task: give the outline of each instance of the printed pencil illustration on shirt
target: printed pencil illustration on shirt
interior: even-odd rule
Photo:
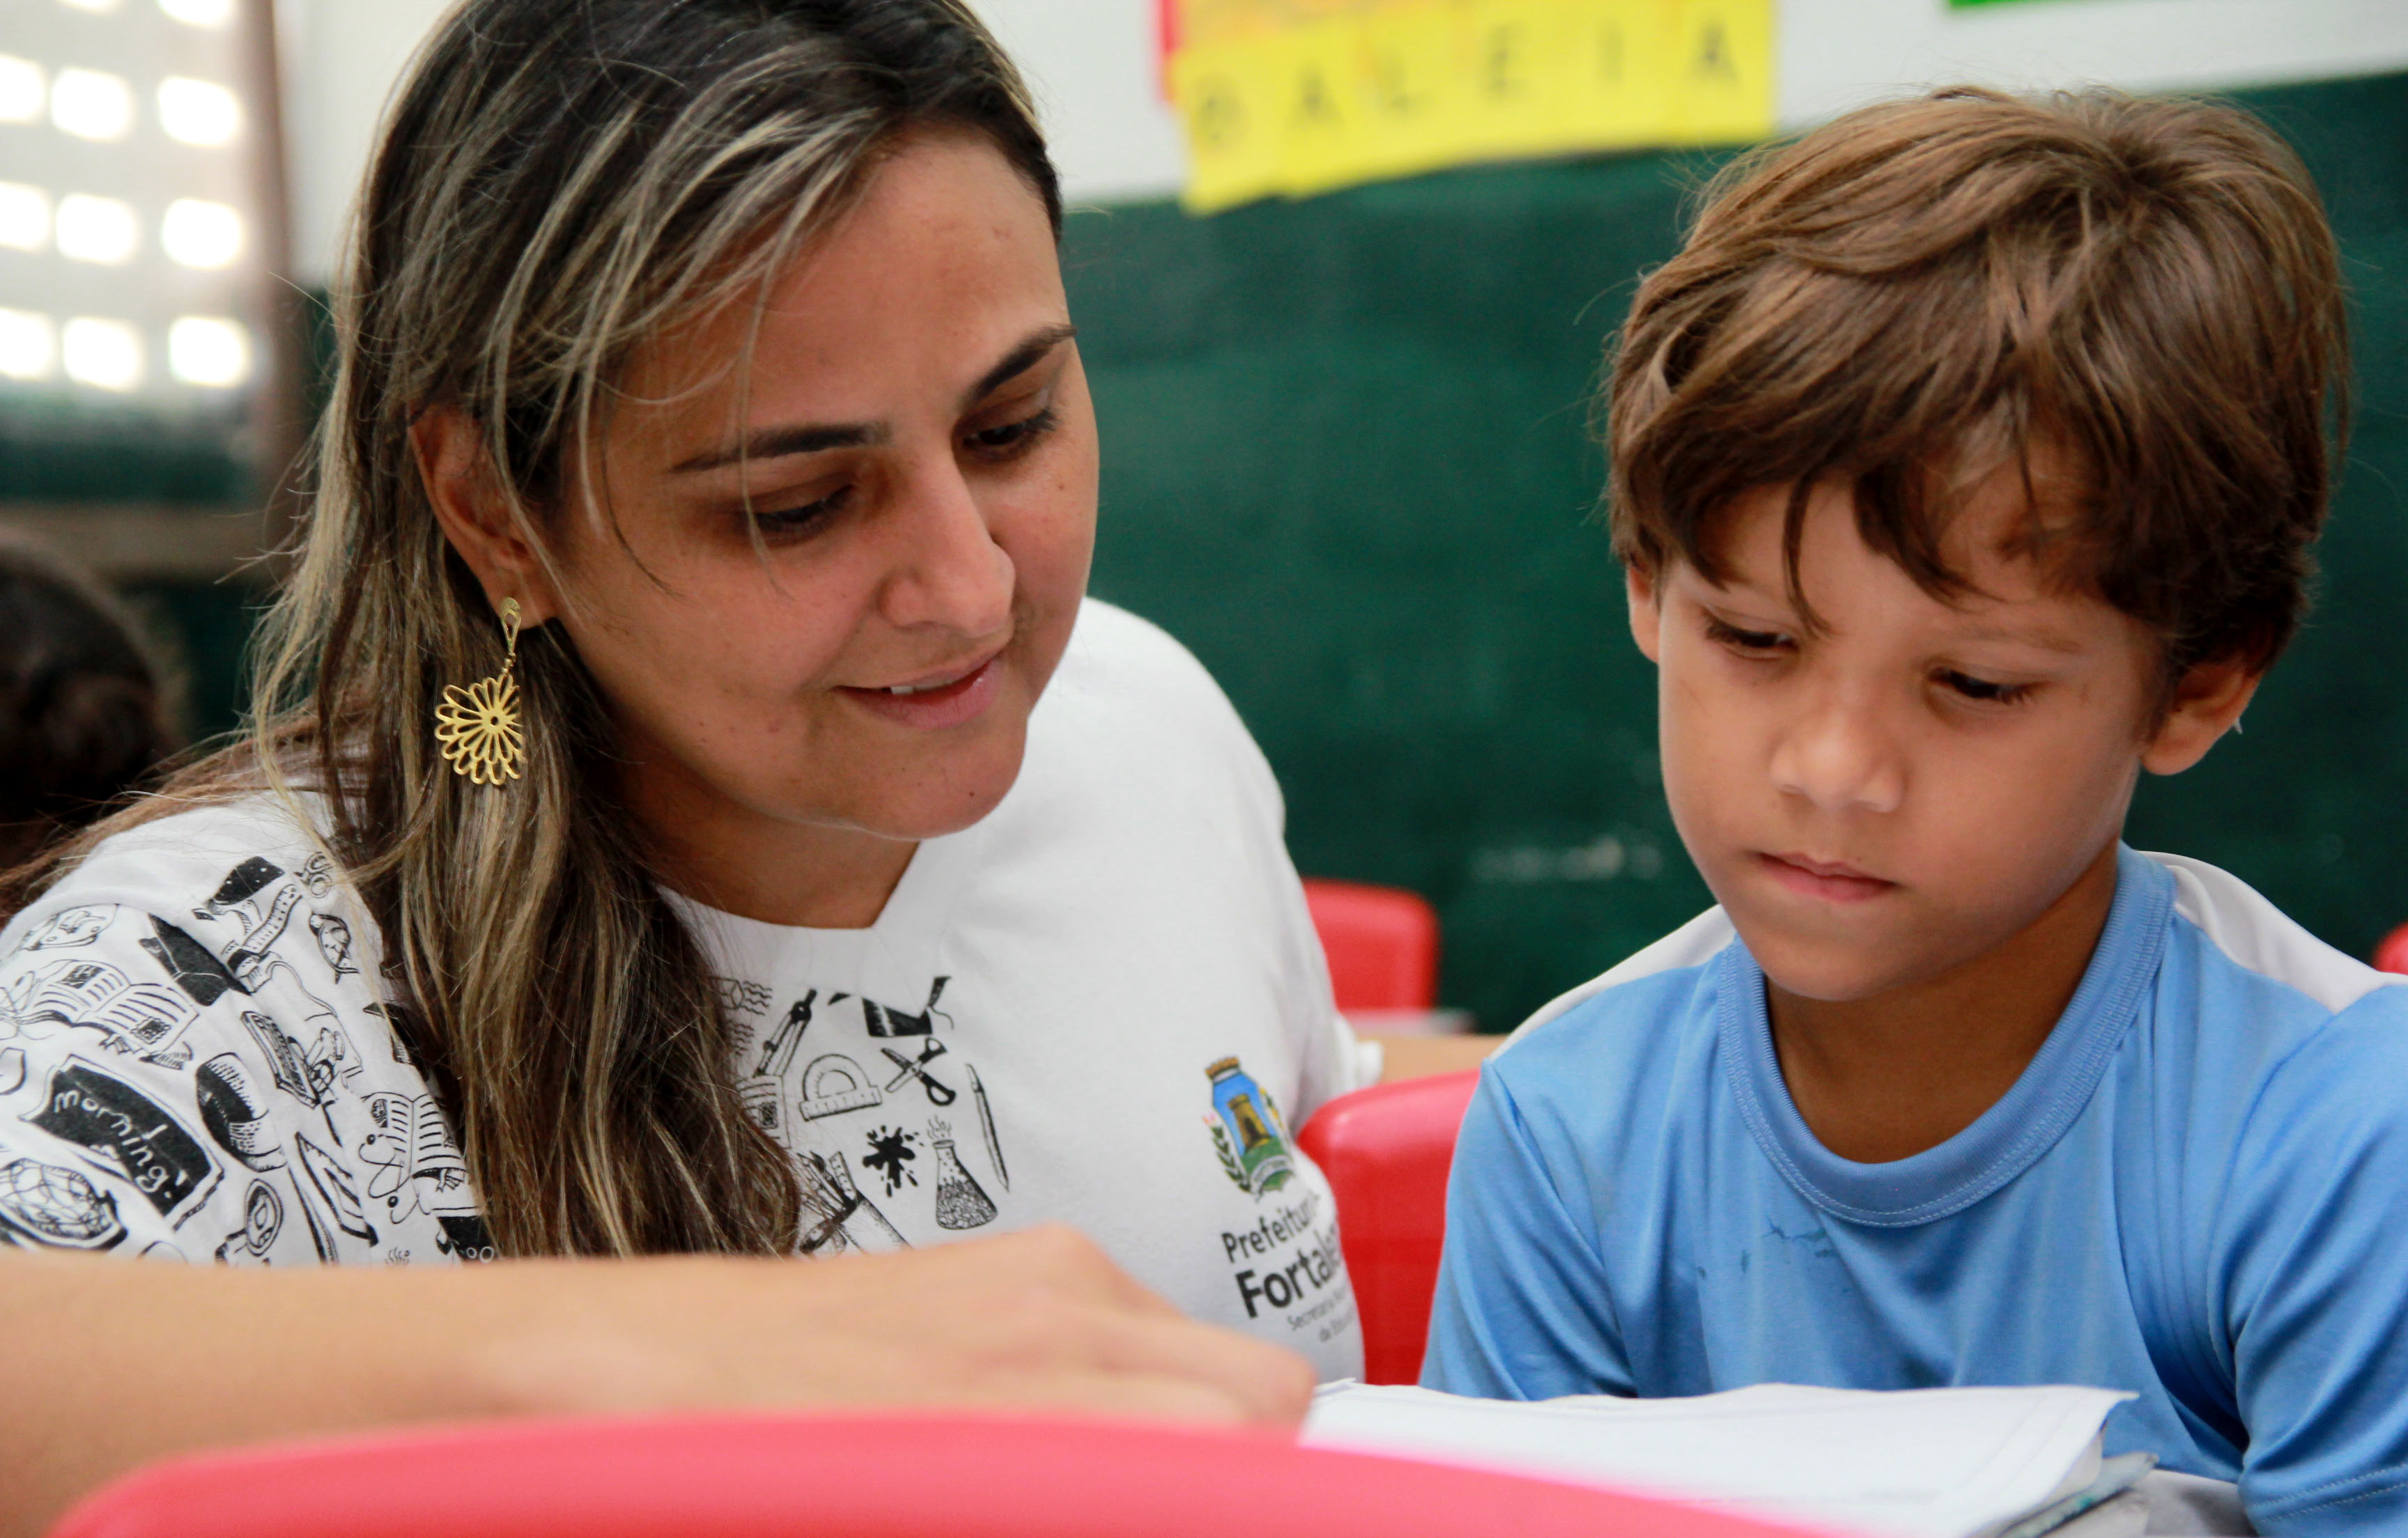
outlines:
[[[1225,1174],[1233,1183],[1258,1199],[1283,1187],[1294,1175],[1295,1168],[1283,1118],[1268,1091],[1241,1069],[1240,1058],[1233,1056],[1214,1061],[1206,1069],[1211,1084],[1214,1114],[1204,1118]]]
[[[799,1252],[806,1255],[900,1250],[912,1247],[870,1201],[858,1190],[842,1152],[824,1156],[815,1152],[801,1156],[796,1161],[802,1179],[804,1219]]]

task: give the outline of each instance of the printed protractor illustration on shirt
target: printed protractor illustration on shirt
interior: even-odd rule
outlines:
[[[1213,1061],[1206,1070],[1211,1086],[1213,1113],[1204,1118],[1225,1175],[1258,1200],[1286,1184],[1296,1174],[1284,1123],[1268,1090],[1242,1070],[1237,1055]]]
[[[0,1243],[97,1251],[115,1248],[127,1236],[113,1196],[100,1189],[80,1171],[21,1157],[0,1165]]]
[[[871,1253],[911,1248],[903,1236],[856,1187],[842,1152],[827,1155],[807,1151],[796,1158],[804,1199],[800,1254],[839,1254],[849,1250]]]
[[[222,1177],[222,1169],[197,1137],[172,1113],[130,1084],[85,1060],[71,1055],[52,1070],[42,1104],[22,1119],[80,1150],[94,1167],[129,1184],[173,1227],[180,1228],[202,1206]]]
[[[808,1122],[881,1105],[885,1095],[857,1061],[843,1053],[829,1053],[812,1059],[803,1072],[801,1095],[796,1105],[801,1118]]]
[[[964,1165],[956,1153],[950,1124],[942,1118],[931,1118],[927,1124],[928,1142],[935,1154],[935,1215],[939,1227],[953,1231],[975,1229],[991,1221],[998,1215],[996,1205]]]

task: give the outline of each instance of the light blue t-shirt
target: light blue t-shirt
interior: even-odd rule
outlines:
[[[1971,1126],[1942,1145],[1895,1163],[1857,1164],[1825,1150],[1795,1110],[1772,1050],[1760,969],[1716,910],[1549,1008],[1487,1066],[1457,1146],[1425,1384],[1456,1393],[1519,1399],[1600,1392],[1647,1397],[1699,1394],[1769,1381],[1871,1388],[2072,1383],[2134,1390],[2107,1424],[2107,1452],[2151,1450],[2171,1469],[2238,1482],[2254,1522],[2272,1534],[2408,1531],[2408,987],[2325,947],[2236,878],[2196,862],[2125,851],[2105,933],[2067,1012],[2014,1087]]]

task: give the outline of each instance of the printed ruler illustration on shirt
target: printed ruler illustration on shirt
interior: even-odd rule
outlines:
[[[1305,195],[1363,181],[1484,160],[1612,149],[1742,143],[1770,133],[1774,121],[1772,0],[1159,0],[1164,84],[1182,120],[1191,153],[1186,206],[1202,213],[1268,195]]]
[[[739,1089],[750,1114],[794,1155],[803,1185],[803,1251],[817,1254],[909,1247],[908,1229],[930,1237],[982,1228],[996,1219],[1012,1183],[995,1106],[976,1067],[954,1050],[954,1018],[940,1006],[953,978],[937,975],[916,1007],[878,1000],[854,991],[807,988],[782,1004],[767,986],[738,978],[720,978],[722,1004],[752,1032]]]
[[[433,1232],[436,1250],[471,1260],[493,1253],[455,1141],[402,1044],[405,1005],[378,998],[364,975],[350,920],[312,904],[334,893],[334,872],[322,855],[286,867],[260,856],[237,862],[196,905],[172,916],[102,905],[63,909],[31,930],[0,971],[0,1096],[26,1089],[39,1061],[41,1099],[17,1119],[78,1153],[86,1170],[30,1158],[0,1159],[0,1240],[90,1249],[123,1242],[126,1191],[157,1212],[184,1252],[182,1230],[229,1178],[240,1198],[197,1246],[225,1264],[267,1264],[284,1240],[294,1260],[408,1260],[395,1230]],[[369,1075],[357,1041],[389,1043],[390,1073]],[[70,1041],[140,1065],[122,1072],[71,1048]]]

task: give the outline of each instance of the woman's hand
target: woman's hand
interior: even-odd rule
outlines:
[[[498,1320],[480,1374],[505,1410],[544,1413],[611,1412],[728,1405],[1018,1405],[1235,1424],[1290,1425],[1300,1419],[1312,1395],[1312,1372],[1287,1350],[1189,1320],[1125,1275],[1088,1239],[1057,1226],[908,1253],[830,1261],[678,1260],[619,1265],[589,1264],[572,1303],[546,1286],[515,1302],[525,1313]]]
[[[259,1274],[0,1250],[0,1318],[9,1322],[10,1348],[0,1356],[0,1538],[36,1534],[79,1495],[140,1462],[199,1447],[408,1422],[534,1414],[633,1413],[733,1407],[1006,1406],[1278,1427],[1300,1420],[1313,1383],[1304,1360],[1283,1349],[1182,1318],[1071,1230],[1054,1227],[891,1256],[811,1261],[706,1258],[505,1261],[461,1271],[333,1269]]]

